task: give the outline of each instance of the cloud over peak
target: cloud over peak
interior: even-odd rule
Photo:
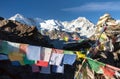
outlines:
[[[81,5],[76,7],[66,8],[62,9],[62,11],[76,12],[89,11],[120,11],[120,7],[119,9],[120,5],[120,2],[91,2],[93,3],[89,3]]]

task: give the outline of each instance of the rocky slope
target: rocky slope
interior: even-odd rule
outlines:
[[[25,24],[22,24],[16,21],[8,20],[3,19],[5,18],[0,18],[0,38],[1,40],[5,40],[21,43],[25,43],[34,45],[49,46],[48,42],[47,42],[46,38],[43,38],[45,37],[41,35],[38,31],[36,27],[32,26],[31,27]]]

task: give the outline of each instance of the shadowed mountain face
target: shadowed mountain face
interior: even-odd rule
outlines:
[[[27,25],[19,23],[20,22],[9,20],[4,20],[4,18],[0,17],[0,38],[1,40],[5,40],[19,43],[25,43],[35,45],[47,46],[45,47],[50,46],[47,41],[45,37],[40,34],[36,28],[37,27],[31,26],[31,27]]]

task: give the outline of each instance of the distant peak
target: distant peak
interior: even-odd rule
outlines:
[[[23,19],[26,18],[22,15],[18,13],[16,14],[10,18],[8,19],[13,20]]]
[[[108,13],[106,13],[102,16],[109,17],[111,15]]]
[[[99,18],[102,19],[103,19],[107,17],[111,17],[112,16],[108,13],[105,13],[104,15]]]
[[[72,20],[72,22],[83,22],[90,21],[84,17],[79,17],[76,19]]]
[[[24,17],[24,16],[18,13],[17,14],[16,13],[14,17],[20,17],[18,18]]]
[[[14,14],[18,16],[22,14],[16,13],[18,14]]]
[[[77,17],[79,18],[72,20],[75,21],[84,21],[88,20],[84,17]]]
[[[87,19],[84,17],[79,17],[76,19]]]

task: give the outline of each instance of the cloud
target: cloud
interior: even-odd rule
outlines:
[[[79,6],[75,7],[67,8],[62,9],[62,11],[76,12],[90,11],[120,11],[120,7],[119,9],[120,5],[120,2],[94,2],[96,3],[91,2],[93,3],[89,3]]]

